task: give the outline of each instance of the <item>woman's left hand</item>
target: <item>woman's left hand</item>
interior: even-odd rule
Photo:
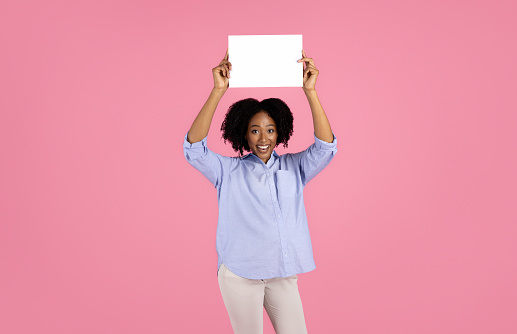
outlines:
[[[302,57],[304,57],[297,61],[300,62],[304,62],[305,66],[303,74],[303,89],[306,91],[310,91],[315,90],[315,86],[317,77],[319,73],[319,72],[315,66],[314,63],[313,59],[311,58],[306,57],[304,50],[302,50]]]

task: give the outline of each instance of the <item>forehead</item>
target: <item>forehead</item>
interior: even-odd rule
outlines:
[[[276,127],[276,123],[265,111],[261,111],[257,113],[250,119],[249,126],[257,125],[258,126],[266,126],[271,124]]]

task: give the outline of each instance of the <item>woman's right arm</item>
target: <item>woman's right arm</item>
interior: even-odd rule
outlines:
[[[228,88],[228,85],[230,76],[231,64],[228,60],[228,49],[224,58],[217,67],[213,68],[212,71],[214,82],[214,86],[207,100],[192,124],[187,136],[187,141],[191,144],[200,141],[208,135],[213,116],[220,100]]]

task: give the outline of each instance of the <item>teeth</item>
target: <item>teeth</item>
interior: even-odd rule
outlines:
[[[266,149],[270,146],[268,145],[264,146],[257,146],[261,149]]]

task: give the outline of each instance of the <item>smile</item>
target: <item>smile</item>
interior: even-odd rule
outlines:
[[[262,153],[266,153],[268,150],[270,146],[271,145],[257,145],[258,151]]]

